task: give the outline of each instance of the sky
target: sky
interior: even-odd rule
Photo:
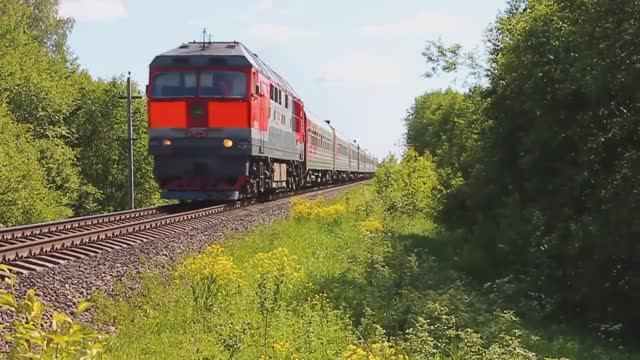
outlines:
[[[61,0],[60,15],[75,18],[76,23],[70,39],[70,47],[82,66],[95,77],[108,79],[131,71],[133,79],[142,86],[148,84],[148,65],[156,55],[174,48],[185,42],[201,39],[204,27],[215,41],[240,41],[257,54],[292,85],[309,110],[319,119],[328,120],[341,133],[353,139],[380,159],[390,153],[400,153],[404,129],[403,120],[415,97],[429,90],[448,88],[451,79],[447,77],[428,79],[421,76],[428,68],[421,54],[427,40],[440,39],[446,43],[457,42],[469,49],[482,46],[484,31],[504,6],[505,0],[297,0],[241,0],[229,1],[207,0]]]

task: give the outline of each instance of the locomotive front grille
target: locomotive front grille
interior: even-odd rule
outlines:
[[[194,176],[207,176],[209,173],[208,169],[208,165],[207,163],[199,162],[195,162],[193,165],[193,172]]]

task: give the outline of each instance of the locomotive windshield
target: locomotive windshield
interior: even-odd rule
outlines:
[[[236,71],[203,71],[199,73],[193,72],[166,72],[157,74],[154,79],[153,86],[153,98],[198,97],[205,97],[238,98],[245,98],[247,91],[247,76],[245,73]]]
[[[153,86],[153,96],[157,98],[178,97],[195,97],[197,93],[197,76],[195,72],[167,72],[165,73],[161,73],[155,76]]]
[[[201,72],[199,82],[199,95],[205,97],[226,97],[243,98],[246,96],[247,88],[247,79],[245,73],[233,71],[209,71],[205,72]]]

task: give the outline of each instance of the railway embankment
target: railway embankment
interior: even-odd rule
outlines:
[[[173,222],[103,239],[97,239],[83,244],[67,245],[61,249],[52,249],[41,255],[37,253],[9,262],[12,275],[19,269],[18,276],[0,277],[4,281],[0,289],[0,312],[0,323],[5,325],[2,334],[10,337],[18,327],[11,323],[17,319],[28,328],[37,320],[32,313],[27,319],[24,312],[16,319],[14,308],[29,308],[46,306],[37,317],[42,319],[42,334],[50,334],[54,311],[70,316],[77,312],[77,305],[99,293],[111,296],[119,294],[132,294],[140,290],[141,278],[150,271],[166,274],[170,272],[175,261],[189,253],[201,251],[209,244],[222,241],[226,236],[265,226],[288,215],[290,204],[288,198],[282,197],[272,201],[234,206],[224,210],[180,222]],[[113,226],[142,221],[137,217],[166,216],[170,213],[180,216],[183,212],[173,209],[158,208],[162,211],[149,210],[119,213],[115,216],[99,216],[39,225],[30,225],[19,231],[23,236],[16,235],[0,248],[4,249],[10,242],[27,246],[31,242],[63,235],[76,234],[81,237],[85,226],[96,229],[108,229]],[[332,197],[357,184],[343,186],[302,193],[301,197],[327,196]],[[0,344],[1,349],[8,350],[11,339],[4,339]],[[58,339],[69,343],[72,348],[79,345],[58,334]],[[92,309],[82,316],[85,321],[91,322]],[[35,353],[42,352],[42,347],[35,345]],[[102,328],[106,333],[114,329],[107,326]],[[137,241],[126,240],[130,236],[138,237]],[[115,242],[122,242],[121,246],[114,247]],[[29,295],[33,288],[35,297]],[[19,352],[29,352],[24,347]],[[186,212],[197,211],[190,208]],[[83,342],[88,340],[77,338]],[[123,214],[129,217],[121,218]]]
[[[310,201],[295,201],[292,206],[259,210],[263,214],[280,215],[262,219],[270,224],[244,233],[227,233],[224,242],[210,242],[211,234],[183,234],[181,240],[200,238],[200,243],[158,267],[149,262],[135,278],[135,289],[125,281],[117,282],[110,292],[94,295],[93,321],[99,330],[109,334],[107,353],[111,358],[198,359],[232,358],[313,359],[341,358],[348,359],[536,359],[549,358],[588,359],[634,359],[635,354],[616,349],[594,337],[579,335],[566,326],[521,317],[496,284],[478,284],[457,267],[458,257],[451,244],[461,240],[443,230],[421,212],[413,215],[390,209],[417,205],[412,201],[423,201],[428,198],[396,199],[407,203],[391,204],[385,192],[391,189],[378,179],[376,183],[360,187],[334,199]],[[238,218],[249,216],[246,212],[239,212]]]

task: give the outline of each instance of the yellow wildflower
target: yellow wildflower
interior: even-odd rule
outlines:
[[[301,199],[293,199],[292,204],[291,217],[296,218],[330,219],[335,219],[346,212],[346,208],[345,205],[339,203],[331,205],[323,206],[321,201],[324,201],[320,198],[315,200]]]
[[[343,354],[343,359],[348,360],[367,360],[368,358],[368,352],[361,348],[354,345],[349,345],[346,350]]]
[[[232,257],[224,255],[224,249],[217,245],[213,245],[204,250],[201,254],[187,259],[180,264],[177,269],[176,274],[177,278],[188,279],[192,292],[195,304],[207,307],[212,305],[215,297],[220,294],[230,293],[238,289],[242,282],[242,272],[234,265]]]
[[[290,255],[286,248],[279,248],[268,253],[258,253],[251,259],[250,264],[259,279],[261,278],[271,282],[279,280],[290,285],[291,282],[301,280],[304,276],[304,271],[296,262],[295,256]]]
[[[228,285],[235,284],[241,281],[241,271],[234,265],[232,257],[223,255],[223,248],[218,245],[213,245],[204,250],[201,254],[187,259],[178,267],[177,274],[187,276],[190,280],[199,281],[203,281],[212,277],[216,279],[218,283]]]
[[[401,353],[391,346],[387,341],[383,341],[383,342],[371,344],[369,350],[353,345],[349,345],[347,349],[342,356],[344,360],[407,360],[409,359],[407,355]]]
[[[359,223],[360,230],[363,235],[368,236],[374,235],[383,231],[385,229],[384,228],[381,222],[375,219],[371,218]]]
[[[268,253],[259,253],[254,256],[249,263],[255,275],[255,290],[257,305],[258,309],[262,316],[266,317],[274,311],[279,305],[281,300],[285,297],[287,289],[292,289],[296,283],[302,280],[304,276],[303,270],[295,261],[295,257],[290,255],[286,248],[279,248]]]
[[[275,353],[278,358],[283,359],[299,359],[298,355],[295,352],[287,341],[278,341],[273,344],[273,348]]]

